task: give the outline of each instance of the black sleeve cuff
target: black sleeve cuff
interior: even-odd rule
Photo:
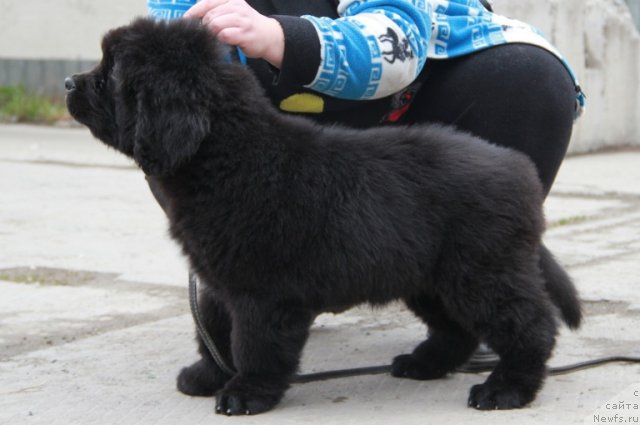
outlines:
[[[319,69],[321,59],[320,48],[320,42],[315,28],[311,22],[305,19],[297,17],[281,15],[270,16],[280,23],[284,33],[285,49],[281,69],[272,68],[276,74],[274,81],[274,85],[301,86],[310,84],[315,78]]]

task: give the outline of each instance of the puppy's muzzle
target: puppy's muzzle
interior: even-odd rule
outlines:
[[[64,81],[66,91],[69,92],[70,92],[76,89],[76,84],[73,77],[66,77]]]

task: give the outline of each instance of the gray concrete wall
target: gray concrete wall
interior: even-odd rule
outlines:
[[[64,77],[76,73],[80,70],[92,68],[96,64],[96,60],[44,59],[0,58],[0,86],[6,86],[23,85],[32,93],[48,96],[57,97],[61,97],[64,91],[63,84]]]
[[[540,28],[568,59],[578,76],[587,96],[587,112],[576,122],[570,152],[584,152],[610,146],[629,145],[640,146],[640,34],[635,26],[627,5],[623,0],[494,0],[494,7],[503,14],[529,22]]]
[[[0,8],[3,12],[0,16],[0,85],[24,85],[31,91],[45,95],[62,96],[64,92],[63,83],[64,77],[83,70],[89,69],[101,56],[99,40],[106,31],[116,26],[128,23],[134,16],[146,14],[146,2],[142,0],[112,0],[103,3],[89,0],[31,0],[27,1],[13,0],[0,0]]]
[[[640,36],[624,0],[494,0],[495,9],[503,14],[532,23],[544,31],[555,45],[566,55],[579,77],[588,97],[588,110],[576,125],[570,151],[582,152],[614,145],[640,145]],[[45,93],[54,92],[61,93],[63,77],[71,72],[79,71],[100,58],[99,39],[109,28],[129,22],[134,16],[146,14],[146,2],[141,0],[113,0],[102,3],[90,0],[29,0],[0,0],[0,66],[0,84],[28,83],[30,87]]]
[[[635,22],[638,29],[640,29],[640,0],[625,0],[628,5]]]
[[[111,0],[102,2],[94,0],[0,0],[0,58],[95,60],[100,58],[100,50],[99,41],[103,34],[112,27],[128,23],[133,16],[146,14],[146,2],[142,0]]]

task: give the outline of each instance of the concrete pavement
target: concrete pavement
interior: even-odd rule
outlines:
[[[458,374],[439,381],[417,382],[380,375],[294,385],[276,410],[256,417],[230,418],[213,415],[213,399],[189,398],[175,391],[175,377],[180,368],[196,360],[193,326],[187,304],[185,261],[166,233],[166,220],[149,193],[142,174],[128,160],[95,141],[86,130],[0,125],[0,425],[35,424],[347,424],[447,424],[470,423],[569,424],[598,423],[617,414],[640,423],[640,395],[640,365],[615,364],[550,378],[530,408],[503,412],[479,412],[465,407],[469,387],[484,380],[484,374]],[[546,206],[549,228],[544,240],[574,278],[585,302],[586,320],[580,332],[563,330],[550,365],[561,365],[603,356],[640,354],[640,151],[622,151],[570,157],[564,164]],[[375,312],[362,307],[339,315],[323,315],[316,321],[303,359],[302,372],[388,363],[393,356],[408,351],[424,337],[424,328],[397,304]],[[612,409],[610,402],[632,405],[630,409]]]

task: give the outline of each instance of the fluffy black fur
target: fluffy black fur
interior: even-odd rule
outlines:
[[[531,402],[542,384],[557,330],[553,303],[569,326],[578,327],[581,316],[577,294],[567,275],[541,243],[543,223],[541,186],[532,163],[523,155],[444,126],[387,127],[363,130],[319,126],[305,119],[283,115],[273,107],[250,72],[242,66],[226,63],[222,47],[198,24],[184,20],[168,23],[141,20],[108,33],[103,40],[104,59],[92,72],[74,76],[67,98],[69,112],[105,143],[134,159],[166,197],[171,232],[206,285],[201,301],[207,327],[238,373],[228,377],[215,365],[205,347],[200,343],[201,360],[180,372],[177,388],[188,395],[217,395],[217,412],[229,414],[259,413],[273,408],[280,400],[298,366],[300,355],[314,317],[322,311],[335,311],[366,302],[375,306],[400,299],[429,326],[429,337],[412,353],[394,358],[392,375],[417,379],[440,378],[465,361],[482,339],[500,355],[501,361],[485,382],[470,389],[469,405],[480,409],[515,408]]]

